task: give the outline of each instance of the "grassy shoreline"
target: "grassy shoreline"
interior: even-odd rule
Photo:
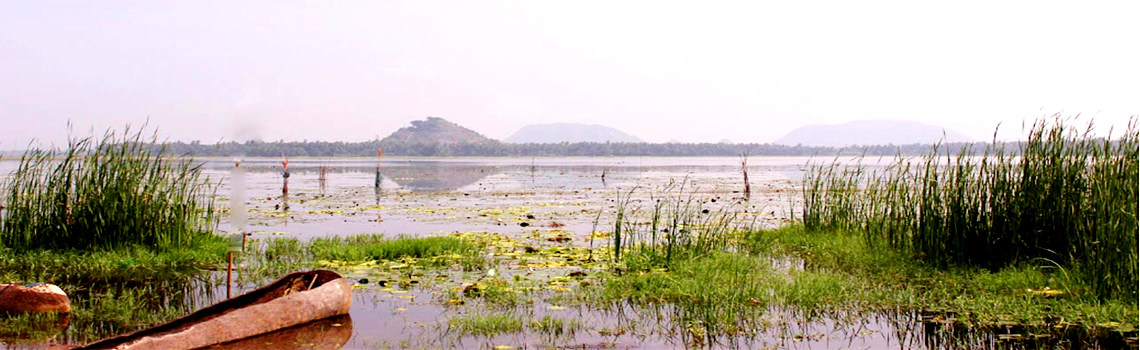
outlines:
[[[395,239],[400,240],[461,240],[481,249],[463,254],[442,253],[433,257],[414,258],[404,255],[389,260],[358,256],[358,260],[298,261],[300,265],[329,267],[357,280],[384,281],[386,286],[404,290],[451,290],[432,301],[446,306],[472,303],[502,319],[502,310],[525,309],[548,305],[604,310],[630,306],[651,311],[666,305],[674,310],[669,322],[694,345],[713,344],[726,337],[745,337],[767,327],[763,316],[775,308],[797,310],[808,320],[844,314],[848,317],[867,317],[886,312],[912,312],[923,316],[915,322],[948,325],[963,330],[993,334],[1013,332],[1050,340],[1088,343],[1119,342],[1136,335],[1138,313],[1136,301],[1099,299],[1077,280],[1047,266],[1021,265],[994,272],[978,268],[942,269],[889,250],[875,249],[854,232],[809,232],[799,225],[740,233],[727,249],[686,256],[668,267],[633,267],[627,262],[647,259],[638,255],[652,252],[629,249],[615,263],[612,248],[560,246],[530,249],[541,241],[492,233],[459,233],[441,237]],[[361,249],[342,240],[315,242],[324,256],[338,256]],[[499,277],[484,271],[470,271],[469,256],[491,256],[484,267],[501,269],[499,275],[524,275],[528,277]],[[478,314],[457,318],[455,327],[468,328],[472,322],[484,322]],[[503,333],[526,332],[527,327],[504,327]],[[312,251],[303,242],[294,251]],[[495,332],[473,332],[491,337]]]

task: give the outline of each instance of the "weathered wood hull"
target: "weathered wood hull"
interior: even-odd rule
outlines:
[[[330,317],[347,314],[351,305],[352,295],[351,284],[334,272],[325,270],[292,273],[266,286],[229,300],[224,301],[168,323],[148,329],[99,341],[79,348],[84,349],[154,350],[194,349],[247,338]]]
[[[0,314],[37,313],[69,313],[71,309],[69,299],[65,293],[56,286],[49,284],[40,284],[29,286],[14,284],[0,284]]]

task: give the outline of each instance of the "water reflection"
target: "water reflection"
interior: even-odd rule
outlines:
[[[283,350],[294,349],[303,349],[330,350],[341,349],[351,338],[353,334],[353,322],[350,315],[342,315],[311,322],[278,331],[219,345],[209,347],[209,349],[244,350],[279,349]]]
[[[0,314],[0,345],[13,349],[26,347],[32,348],[37,345],[54,341],[69,327],[69,314],[48,314],[29,316],[6,315]]]
[[[412,166],[385,167],[384,175],[401,187],[407,188],[415,192],[437,192],[452,191],[476,183],[485,178],[499,172],[499,168],[487,166],[452,166],[444,164],[432,163],[428,164],[419,164]]]

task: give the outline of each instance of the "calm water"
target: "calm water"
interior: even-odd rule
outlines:
[[[239,171],[233,159],[209,159],[203,164],[208,177],[221,184],[222,205],[247,215],[227,215],[219,229],[226,232],[246,231],[261,240],[289,237],[305,240],[320,236],[374,233],[417,236],[476,231],[486,231],[513,237],[536,235],[536,227],[556,225],[581,245],[590,234],[599,208],[604,223],[618,193],[633,193],[633,206],[646,205],[662,195],[663,188],[707,201],[710,208],[735,203],[761,226],[776,226],[786,219],[808,157],[752,157],[747,161],[752,197],[742,201],[743,179],[739,158],[605,158],[386,158],[381,162],[362,158],[289,159],[288,193],[284,195],[281,159],[242,159]],[[451,308],[438,301],[439,288],[415,288],[399,294],[371,286],[357,289],[349,318],[336,320],[336,326],[317,324],[301,331],[306,337],[344,344],[346,349],[402,348],[489,348],[502,345],[523,348],[571,347],[580,349],[603,348],[684,348],[686,339],[671,326],[669,309],[638,309],[622,306],[605,310],[554,307],[540,299],[534,305],[507,310],[534,319],[547,315],[580,321],[584,330],[552,340],[531,333],[488,338],[450,336],[446,319],[481,308],[478,304]],[[810,317],[798,311],[773,307],[764,313],[765,328],[753,336],[728,339],[714,347],[759,348],[924,348],[947,333],[924,325],[917,313],[902,311],[855,315],[839,313]],[[224,298],[224,286],[215,286],[194,301],[203,307]],[[236,285],[238,293],[255,288],[265,281],[249,281]],[[16,167],[13,160],[0,161],[0,173],[6,174]],[[629,333],[614,335],[597,331],[629,328]],[[773,262],[782,268],[796,268],[796,262]],[[504,277],[524,272],[503,268]],[[527,212],[526,218],[502,214],[516,212]],[[347,275],[354,281],[367,275]],[[44,347],[27,343],[18,347]]]

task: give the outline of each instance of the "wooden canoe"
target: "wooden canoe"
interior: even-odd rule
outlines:
[[[289,274],[266,286],[237,297],[221,302],[165,324],[128,334],[102,340],[77,349],[158,350],[194,349],[247,338],[330,317],[347,314],[351,305],[352,295],[351,284],[335,272],[324,270],[314,270]]]
[[[0,314],[41,313],[69,313],[71,309],[69,299],[65,293],[58,287],[51,284],[35,283],[30,285],[8,284],[0,284]]]

